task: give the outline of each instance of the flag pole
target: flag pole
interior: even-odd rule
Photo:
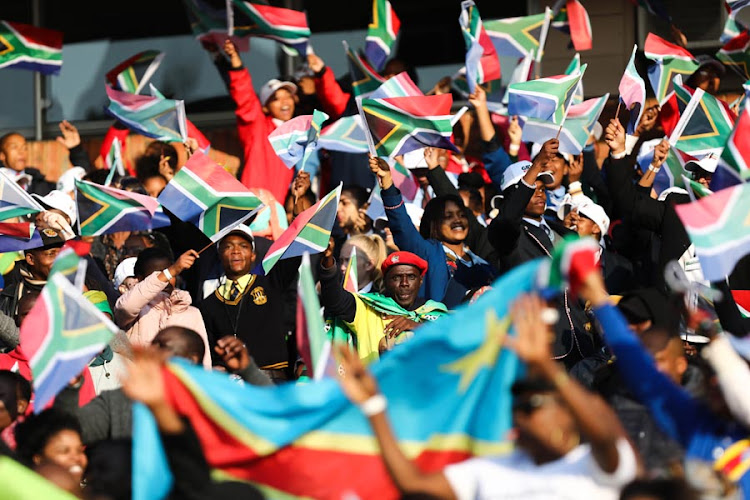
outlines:
[[[619,113],[622,102],[622,101],[618,99],[618,105],[614,119],[617,120],[618,118]]]

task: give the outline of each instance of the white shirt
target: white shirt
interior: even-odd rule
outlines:
[[[516,499],[521,500],[579,499],[617,500],[620,489],[636,477],[637,467],[635,453],[626,439],[620,439],[617,444],[619,459],[617,470],[610,475],[600,469],[593,456],[589,444],[580,445],[558,460],[537,466],[525,452],[517,450],[509,455],[501,457],[475,458],[448,466],[443,470],[458,500]]]

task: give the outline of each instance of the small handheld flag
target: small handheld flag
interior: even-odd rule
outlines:
[[[165,53],[155,50],[149,50],[140,52],[120,63],[114,68],[106,73],[105,77],[112,87],[118,90],[135,94],[139,94],[159,67],[164,57]]]
[[[479,12],[472,0],[464,0],[461,5],[462,9],[459,21],[467,50],[465,59],[466,67],[466,75],[470,93],[474,92],[476,84],[481,84],[501,78],[500,62],[494,47],[483,27]]]
[[[21,217],[27,215],[35,214],[46,210],[20,186],[4,172],[0,171],[0,220],[4,220],[15,217]]]
[[[106,186],[110,186],[114,178],[115,173],[121,176],[126,176],[125,172],[120,139],[115,137],[112,143],[105,159],[105,164],[109,170],[109,172],[104,184]]]
[[[675,93],[681,94],[683,99],[690,98],[686,107],[682,112],[679,120],[670,136],[670,143],[680,150],[692,156],[703,156],[710,153],[720,154],[729,135],[734,125],[735,117],[718,99],[699,88],[695,89],[691,97],[681,87],[675,87]]]
[[[656,35],[649,33],[645,42],[644,51],[646,57],[655,63],[648,67],[648,77],[653,90],[658,101],[662,103],[673,89],[673,81],[676,74],[690,76],[697,70],[699,65],[691,53],[685,49],[669,42]]]
[[[352,245],[351,253],[344,278],[343,287],[346,291],[353,293],[358,293],[359,289],[358,283],[357,252],[356,246]]]
[[[63,32],[41,28],[25,24],[7,21],[0,21],[0,68],[10,68],[32,70],[47,75],[56,75],[60,73],[62,65]]]
[[[43,410],[49,401],[75,377],[80,373],[96,354],[104,348],[118,328],[76,289],[63,275],[58,273],[50,277],[33,307],[21,325],[19,347],[28,359],[33,375],[33,382],[35,394],[34,411],[38,413]]]
[[[312,153],[316,150],[322,123],[328,119],[328,115],[315,109],[312,115],[305,115],[296,117],[282,124],[271,133],[268,138],[275,152],[286,166],[291,168],[301,162],[300,170],[303,170],[306,162]]]
[[[262,262],[262,268],[265,274],[269,273],[278,260],[301,256],[305,252],[316,254],[325,250],[329,243],[330,234],[336,217],[342,186],[340,185],[314,205],[297,216],[292,223],[271,246]]]
[[[315,281],[312,275],[309,253],[304,252],[299,270],[299,278],[297,290],[296,333],[298,349],[306,365],[308,375],[315,380],[320,380],[325,375],[335,378],[336,372],[332,362],[331,343],[326,334],[324,322],[315,286]]]
[[[229,0],[227,14],[228,35],[242,37],[261,37],[276,40],[293,51],[304,56],[307,54],[308,41],[311,34],[305,12],[240,0]]]
[[[116,90],[107,86],[106,90],[110,103],[105,112],[120,121],[134,131],[140,134],[159,140],[170,142],[183,142],[187,140],[187,129],[184,102],[180,100],[165,99],[153,96],[144,96]]]
[[[382,70],[396,40],[400,27],[400,21],[388,0],[373,0],[373,8],[372,21],[369,25],[366,38],[365,55],[367,59],[377,71]]]
[[[635,66],[635,57],[637,49],[637,45],[635,45],[632,52],[631,57],[627,65],[618,87],[620,95],[619,99],[631,113],[631,118],[628,127],[628,133],[632,134],[640,120],[643,111],[646,98],[645,82],[639,75]]]
[[[583,65],[580,72],[570,75],[560,75],[523,82],[510,85],[508,91],[508,114],[551,121],[559,125],[563,123],[568,108],[575,94],[576,89],[588,65]]]
[[[377,89],[385,80],[383,77],[356,53],[351,49],[346,41],[342,41],[346,53],[349,66],[350,73],[352,80],[352,88],[355,96],[363,96],[368,95]]]
[[[326,149],[332,151],[341,151],[355,153],[367,153],[368,149],[367,138],[362,124],[362,120],[361,116],[357,114],[340,118],[330,125],[326,126],[321,132],[318,143],[319,148]]]
[[[737,36],[728,41],[716,54],[717,59],[731,68],[745,80],[750,79],[750,32],[746,30]]]
[[[199,151],[194,153],[185,165],[178,171],[159,196],[157,200],[182,221],[192,223],[214,242],[218,242],[224,235],[256,213],[263,205],[258,197],[250,191],[238,180],[214,162],[208,157]]]
[[[529,16],[484,21],[484,28],[496,49],[497,54],[511,57],[522,58],[534,53],[539,54],[543,52],[545,42],[551,19],[551,11]]]

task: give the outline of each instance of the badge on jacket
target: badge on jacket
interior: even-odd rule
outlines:
[[[263,305],[267,303],[267,297],[264,290],[262,286],[259,286],[251,290],[250,295],[252,296],[253,302],[257,305]]]

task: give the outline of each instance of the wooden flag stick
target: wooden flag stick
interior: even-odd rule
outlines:
[[[207,245],[205,246],[200,250],[198,252],[199,256],[202,253],[210,247],[216,243],[212,241]]]
[[[558,140],[559,138],[559,136],[563,127],[562,123],[559,128],[555,137],[555,140]]]
[[[618,105],[614,119],[617,120],[618,118],[619,113],[622,102],[621,100],[618,100]]]

